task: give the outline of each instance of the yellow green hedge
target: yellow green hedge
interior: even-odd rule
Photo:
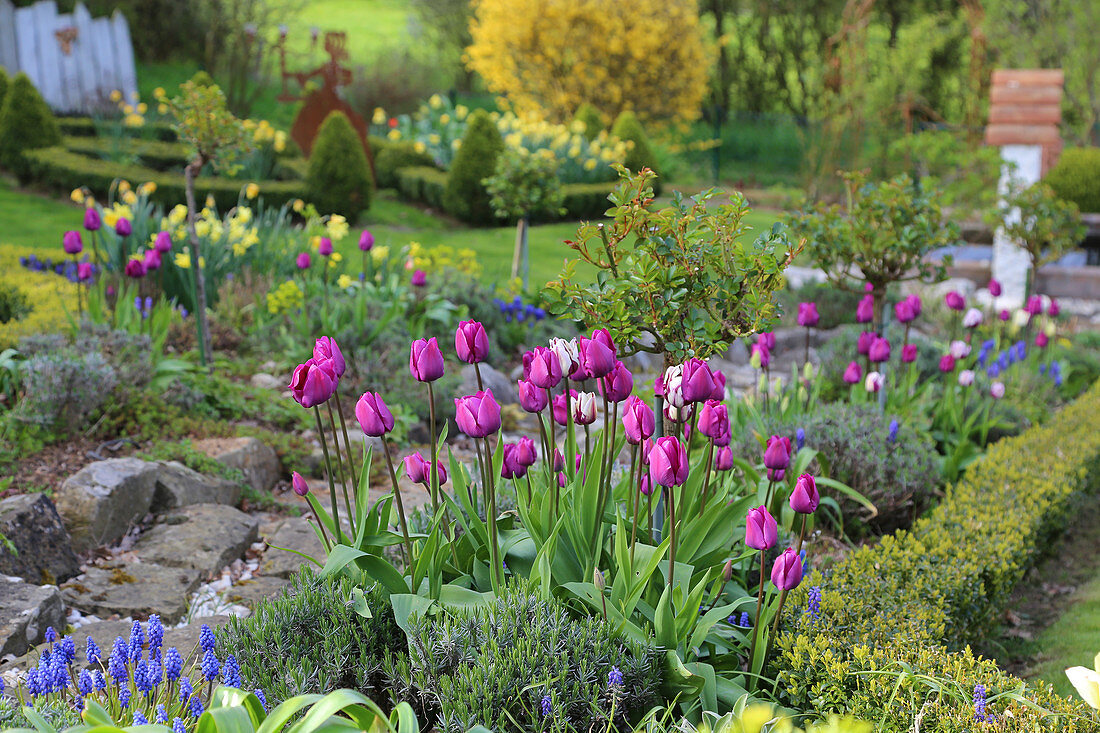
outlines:
[[[5,245],[0,248],[0,281],[15,285],[25,293],[33,306],[33,310],[23,319],[0,325],[0,350],[15,346],[21,337],[39,333],[57,332],[68,328],[77,311],[77,285],[52,272],[33,272],[22,267],[19,262],[20,257],[36,254],[40,257],[50,256],[55,260],[61,260],[66,257],[60,249],[43,252],[43,248],[9,246]]]
[[[881,724],[877,731],[1012,731],[1100,731],[1100,720],[1081,702],[1056,696],[1047,686],[1028,684],[1023,696],[1057,715],[1045,715],[1007,696],[990,704],[989,709],[1005,727],[976,722],[971,698],[976,684],[986,685],[991,696],[1016,690],[1023,682],[999,670],[993,662],[975,657],[966,645],[993,630],[1012,590],[1048,544],[1064,528],[1075,499],[1096,487],[1100,474],[1100,383],[1043,425],[998,443],[950,490],[941,505],[907,531],[883,539],[879,545],[858,550],[826,575],[814,574],[793,599],[790,629],[777,640],[780,686],[795,709],[848,713]],[[822,588],[821,615],[816,622],[804,613],[807,589],[815,584]]]

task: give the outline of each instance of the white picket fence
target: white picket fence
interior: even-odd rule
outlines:
[[[111,17],[93,18],[83,3],[78,2],[71,14],[59,14],[55,0],[42,0],[28,7],[15,8],[10,0],[0,0],[0,63],[11,77],[20,70],[27,74],[52,109],[61,112],[89,112],[109,105],[109,94],[117,89],[129,97],[137,91],[136,73],[131,36],[126,18],[117,9]]]

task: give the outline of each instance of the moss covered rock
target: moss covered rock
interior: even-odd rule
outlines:
[[[46,103],[25,73],[21,72],[15,76],[9,85],[0,109],[0,166],[13,173],[22,183],[30,180],[30,165],[23,151],[59,145],[62,138],[54,116]]]
[[[306,181],[308,196],[322,214],[338,213],[346,217],[350,222],[354,222],[360,213],[370,207],[372,188],[366,155],[361,142],[350,121],[344,113],[335,110],[325,119],[313,144]]]
[[[478,110],[470,116],[467,129],[462,139],[461,146],[453,160],[442,202],[445,211],[455,217],[473,224],[489,224],[495,220],[490,196],[483,181],[494,175],[498,159],[504,148],[504,142],[496,125],[485,110]]]

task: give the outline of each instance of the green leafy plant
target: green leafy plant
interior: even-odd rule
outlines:
[[[1006,197],[999,213],[1004,222],[1004,231],[1007,236],[1020,242],[1030,257],[1032,269],[1028,279],[1027,295],[1032,292],[1035,272],[1043,265],[1058,259],[1067,251],[1077,246],[1083,239],[1086,231],[1076,204],[1058,197],[1053,188],[1045,183],[1041,182],[1031,186],[1017,187]]]
[[[12,173],[22,182],[30,181],[32,167],[23,152],[30,150],[58,145],[61,141],[61,135],[54,116],[26,73],[20,72],[11,80],[0,106],[0,165]]]
[[[0,283],[0,324],[5,324],[22,319],[32,311],[33,307],[26,295],[16,284],[6,283]]]
[[[339,111],[334,111],[327,116],[319,131],[310,154],[309,171],[306,178],[309,199],[321,212],[341,214],[353,223],[362,211],[369,209],[373,192],[368,165],[362,142],[346,115]]]
[[[477,110],[471,114],[459,149],[450,168],[442,198],[442,204],[445,211],[461,220],[475,224],[487,224],[493,221],[494,215],[490,197],[483,181],[495,174],[498,158],[504,149],[504,142],[496,125],[484,110]]]
[[[499,218],[513,220],[524,218],[557,218],[563,214],[561,185],[556,172],[557,165],[552,155],[530,154],[524,149],[508,149],[499,156],[494,174],[483,181],[495,215]]]
[[[1075,204],[1081,212],[1100,212],[1100,189],[1094,184],[1100,175],[1100,148],[1066,148],[1059,157],[1057,165],[1046,174],[1042,181],[1052,188],[1059,198]]]
[[[651,147],[648,135],[641,123],[631,110],[622,111],[611,127],[611,135],[627,142],[629,148],[624,164],[631,171],[638,172],[645,168],[651,169],[655,175],[659,173],[657,166],[657,159]],[[654,181],[654,192],[659,195],[660,191],[659,176]]]

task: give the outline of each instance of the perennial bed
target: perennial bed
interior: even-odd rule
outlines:
[[[1026,697],[1044,710],[1023,700],[1023,681],[999,671],[995,663],[974,656],[966,644],[991,631],[1011,591],[1051,537],[1063,529],[1074,493],[1093,490],[1099,475],[1100,435],[1097,431],[1100,385],[1096,386],[1042,426],[1000,442],[951,489],[943,503],[909,530],[883,539],[880,545],[856,552],[824,578],[818,575],[804,587],[821,584],[821,611],[816,621],[808,615],[796,620],[795,630],[778,638],[780,681],[793,707],[824,712],[837,711],[880,722],[880,730],[978,730],[994,720],[1021,730],[1098,731],[1085,704],[1054,695],[1048,686],[1028,690]],[[984,719],[975,709],[980,696],[987,700]],[[791,609],[806,608],[804,592]]]

